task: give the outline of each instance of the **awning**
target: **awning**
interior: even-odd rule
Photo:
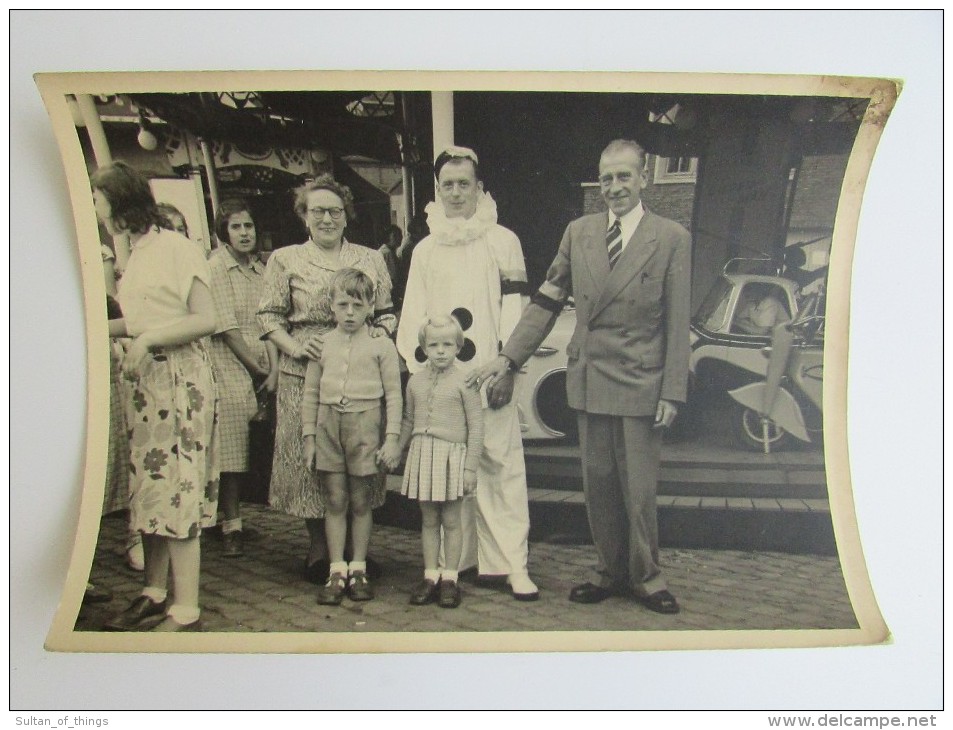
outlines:
[[[342,92],[232,92],[146,93],[129,95],[135,104],[170,124],[202,138],[232,142],[245,148],[281,146],[292,148],[316,148],[325,149],[337,155],[360,155],[387,162],[400,164],[400,154],[397,139],[399,124],[393,113],[373,117],[359,116],[349,110],[348,106],[371,95],[369,91]]]

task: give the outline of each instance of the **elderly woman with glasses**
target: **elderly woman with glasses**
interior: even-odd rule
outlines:
[[[349,188],[338,183],[329,175],[323,175],[296,190],[294,209],[308,229],[309,239],[303,243],[276,250],[268,260],[258,318],[263,332],[279,349],[279,372],[277,390],[277,423],[269,502],[273,508],[304,519],[309,533],[310,546],[305,563],[305,574],[313,581],[323,584],[328,573],[324,526],[325,507],[320,493],[317,474],[305,466],[302,447],[301,405],[306,362],[320,358],[324,336],[335,327],[330,304],[329,285],[336,271],[346,267],[358,268],[370,277],[375,287],[372,335],[391,336],[397,326],[391,298],[392,284],[384,261],[379,252],[344,240],[344,232],[353,200]],[[381,478],[372,500],[372,508],[383,504],[385,493]]]

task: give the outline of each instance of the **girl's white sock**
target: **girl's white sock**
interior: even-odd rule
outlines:
[[[158,588],[156,587],[148,586],[143,589],[142,594],[141,594],[156,603],[161,603],[166,600],[167,594],[167,590]]]

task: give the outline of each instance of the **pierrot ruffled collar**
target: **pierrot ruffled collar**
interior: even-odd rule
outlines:
[[[426,206],[427,222],[431,235],[435,237],[437,243],[443,245],[462,245],[477,239],[497,223],[497,205],[489,193],[484,192],[480,196],[475,214],[468,219],[460,218],[447,218],[442,204],[437,201],[432,201]]]

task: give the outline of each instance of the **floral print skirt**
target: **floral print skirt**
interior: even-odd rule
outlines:
[[[199,536],[201,528],[215,525],[218,494],[219,469],[217,459],[216,389],[210,361],[203,343],[193,342],[185,345],[162,348],[145,361],[140,376],[129,389],[131,397],[126,409],[130,451],[130,527],[133,531],[173,538],[183,539]]]

